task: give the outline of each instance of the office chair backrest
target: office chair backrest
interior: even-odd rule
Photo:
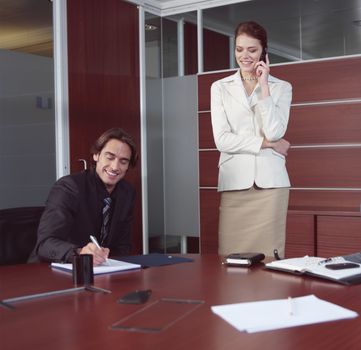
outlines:
[[[21,208],[13,208],[0,210],[0,265],[4,265],[26,263],[29,256],[35,245],[37,237],[37,230],[40,218],[45,207],[23,207]]]

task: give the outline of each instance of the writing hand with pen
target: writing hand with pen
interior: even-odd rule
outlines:
[[[96,266],[107,263],[107,261],[110,251],[108,248],[101,247],[98,242],[96,238],[94,236],[90,236],[90,238],[92,242],[90,242],[80,250],[79,254],[92,254],[93,256],[93,265]]]

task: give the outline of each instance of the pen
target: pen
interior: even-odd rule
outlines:
[[[294,311],[292,298],[290,297],[288,297],[288,307],[289,315],[292,316],[294,315]]]
[[[101,247],[98,242],[95,236],[91,235],[90,236],[90,240],[95,244],[98,249],[101,249]],[[106,259],[106,262],[105,260],[104,264],[109,265],[108,259]]]
[[[97,237],[95,237],[92,235],[90,235],[90,237],[91,241],[95,244],[98,249],[101,249],[101,247],[98,242],[96,238]]]

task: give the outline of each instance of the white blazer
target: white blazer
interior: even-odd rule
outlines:
[[[238,71],[234,74],[214,82],[211,87],[211,115],[214,140],[217,148],[221,153],[219,163],[218,191],[240,190],[252,187],[254,183],[261,188],[289,187],[290,183],[285,164],[285,157],[269,148],[260,149],[264,138],[270,141],[280,140],[285,134],[287,127],[292,96],[292,86],[287,82],[276,78],[270,75],[268,80],[270,91],[270,96],[262,100],[260,87],[258,84],[250,98],[247,95]]]

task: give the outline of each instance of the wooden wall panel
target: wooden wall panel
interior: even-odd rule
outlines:
[[[202,149],[215,149],[216,147],[214,141],[212,130],[211,118],[211,114],[209,113],[203,113],[199,115],[198,123],[199,131],[199,148]]]
[[[225,67],[229,66],[229,37],[225,35],[207,29],[203,29],[203,65],[204,71],[210,71],[223,69]],[[197,28],[194,24],[185,22],[184,28],[185,73],[186,75],[193,74],[197,74],[198,70],[197,40]]]
[[[293,103],[327,101],[331,100],[361,98],[361,87],[360,83],[361,79],[361,57],[347,58],[327,60],[316,62],[310,62],[304,61],[297,64],[282,65],[271,67],[271,74],[279,78],[290,82],[293,87]]]
[[[313,148],[291,149],[287,158],[287,167],[291,181],[292,187],[309,187],[313,188],[322,187],[335,187],[356,188],[361,187],[361,160],[361,147],[355,148],[343,147],[345,148]]]
[[[210,109],[210,89],[213,82],[217,80],[232,74],[235,70],[228,71],[227,69],[227,71],[216,73],[202,74],[198,76],[198,110],[201,111],[209,111]]]
[[[139,57],[138,48],[138,12],[137,7],[124,1],[114,0],[79,0],[67,2],[68,34],[69,105],[69,117],[71,172],[82,170],[78,162],[78,158],[91,159],[90,148],[97,137],[104,131],[112,127],[122,127],[134,137],[136,143],[140,149]],[[129,171],[126,179],[133,184],[137,192],[133,232],[133,253],[140,253],[142,245],[141,194],[141,179],[140,164],[136,168]]]
[[[198,70],[197,45],[197,29],[196,25],[190,23],[184,22],[184,56],[185,60],[184,65],[185,63],[184,71],[185,69],[185,75],[197,74]]]
[[[287,218],[286,231],[286,258],[297,257],[308,255],[313,256],[315,255],[315,222],[314,215],[310,214],[288,214]]]
[[[359,148],[335,148],[331,149],[327,148],[323,149],[321,148],[291,149],[287,161],[287,167],[291,182],[292,187],[320,188],[324,187],[331,188],[356,188],[361,187],[361,162],[355,162],[355,159],[361,159],[361,147]],[[200,175],[200,186],[204,187],[217,186],[219,152],[216,150],[202,151],[199,153]]]
[[[324,210],[345,211],[360,211],[361,199],[361,191],[343,190],[292,190],[291,188],[289,200],[289,209],[294,210],[320,210],[320,208]]]
[[[217,150],[211,151],[205,151],[199,152],[199,179],[201,187],[217,187],[218,181],[218,167],[219,153]]]
[[[202,254],[213,253],[218,253],[218,224],[219,212],[220,194],[216,190],[200,189],[200,228],[201,234],[200,239],[201,243],[200,245]]]
[[[203,54],[204,60],[204,71],[214,71],[223,69],[229,66],[229,37],[225,35],[207,29],[203,29],[203,44],[204,50]]]
[[[317,256],[326,257],[350,254],[361,251],[361,217],[346,217],[318,216],[317,221]]]
[[[346,104],[307,105],[301,106],[295,106],[291,107],[291,111],[288,128],[285,137],[292,145],[319,144],[352,143],[361,143],[361,103],[348,103]]]

